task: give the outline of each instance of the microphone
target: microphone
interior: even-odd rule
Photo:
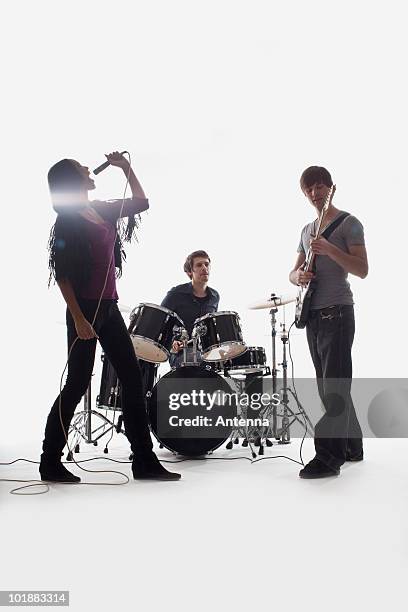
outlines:
[[[105,161],[105,162],[93,170],[94,175],[96,175],[103,171],[104,170],[109,166],[111,165],[109,161]],[[120,153],[122,155],[129,152],[125,151],[124,151]]]

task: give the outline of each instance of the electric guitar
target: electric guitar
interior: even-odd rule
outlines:
[[[295,326],[298,328],[303,328],[305,327],[309,317],[311,302],[313,293],[316,287],[316,282],[313,278],[305,287],[300,286],[296,300],[295,321]],[[336,187],[333,184],[326,197],[324,205],[320,213],[317,226],[316,233],[314,239],[320,238],[323,228],[323,223],[335,192]],[[309,246],[305,261],[302,267],[304,272],[311,272],[314,264],[315,255]]]

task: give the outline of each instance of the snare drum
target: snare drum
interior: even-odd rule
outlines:
[[[246,351],[241,355],[232,359],[225,364],[226,368],[231,375],[236,374],[241,374],[243,375],[261,372],[266,366],[266,358],[265,349],[262,347],[248,347]]]
[[[177,314],[164,307],[149,303],[142,303],[131,312],[130,319],[130,325],[128,329],[137,356],[141,359],[151,363],[161,363],[166,361],[169,357],[172,344],[175,334],[179,328],[183,328],[184,324]]]
[[[193,329],[193,335],[198,335],[200,338],[202,356],[205,361],[224,361],[235,357],[241,354],[246,350],[246,346],[243,340],[241,329],[239,315],[235,312],[222,311],[214,313],[210,313],[196,320]]]

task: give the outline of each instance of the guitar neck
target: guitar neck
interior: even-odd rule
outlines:
[[[305,262],[303,268],[304,271],[306,272],[310,271],[313,266],[314,261],[315,257],[315,254],[311,251],[310,246],[309,248]]]
[[[328,193],[326,199],[325,204],[322,209],[319,216],[315,235],[313,239],[318,239],[322,232],[322,228],[324,219],[327,212],[332,195],[334,190],[332,185],[332,187]],[[310,271],[314,263],[315,255],[309,247],[306,257],[305,263],[303,267],[303,271]]]

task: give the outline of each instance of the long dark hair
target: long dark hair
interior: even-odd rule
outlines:
[[[48,286],[53,280],[57,281],[66,278],[70,280],[75,291],[79,290],[89,281],[91,269],[91,261],[90,246],[86,236],[86,220],[78,213],[84,208],[85,204],[81,199],[81,192],[84,188],[84,179],[76,165],[69,159],[63,159],[50,168],[48,175],[48,183],[53,207],[57,214],[57,218],[51,230],[48,243],[49,257],[49,277]],[[116,277],[120,277],[122,273],[122,261],[127,259],[122,242],[130,242],[135,235],[135,232],[139,225],[135,215],[127,217],[127,224],[120,220],[120,230],[116,237],[114,253],[116,272]]]

